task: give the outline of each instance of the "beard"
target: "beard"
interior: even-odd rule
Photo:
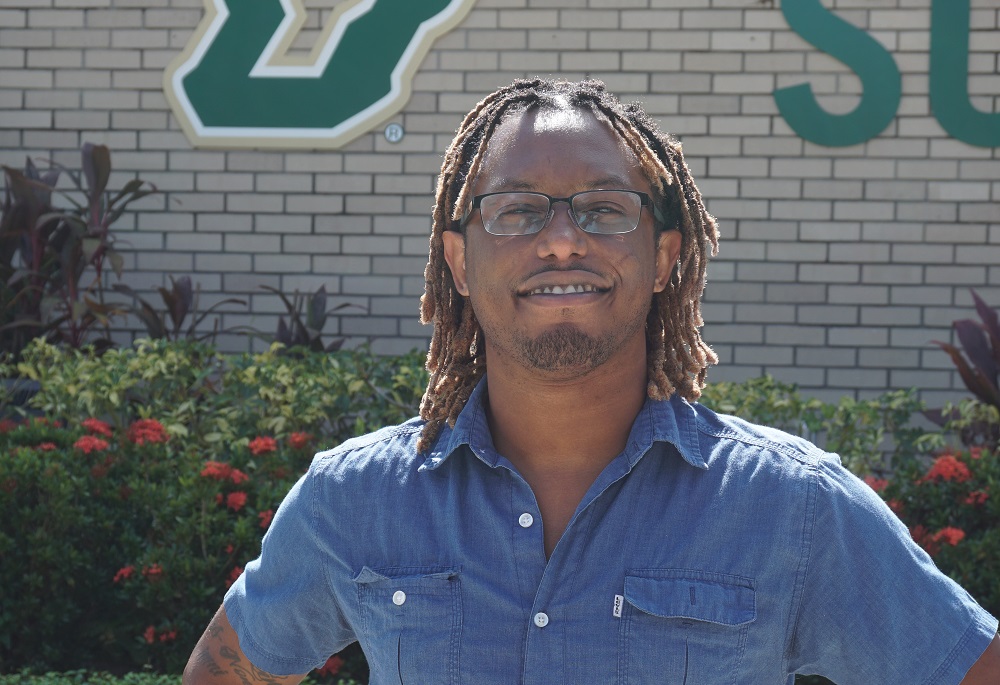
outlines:
[[[515,349],[526,365],[539,371],[558,372],[575,371],[579,373],[585,373],[599,367],[610,359],[620,345],[623,339],[622,335],[609,334],[597,337],[588,334],[571,324],[564,324],[531,338],[521,334],[515,334],[512,341]],[[625,332],[630,335],[634,330]]]

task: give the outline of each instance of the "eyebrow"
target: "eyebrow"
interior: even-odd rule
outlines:
[[[594,180],[589,183],[584,185],[584,189],[610,189],[614,188],[623,189],[630,189],[631,183],[624,177],[612,174]],[[494,192],[507,190],[514,191],[534,191],[537,185],[521,180],[501,178],[494,183],[489,185],[494,187]]]

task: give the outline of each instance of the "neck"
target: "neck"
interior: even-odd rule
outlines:
[[[640,337],[637,344],[626,345],[619,355],[599,367],[573,376],[548,374],[509,363],[505,359],[492,357],[487,347],[488,389],[488,416],[495,447],[521,471],[576,474],[590,473],[595,476],[624,449],[633,423],[646,398],[646,367],[645,340]]]

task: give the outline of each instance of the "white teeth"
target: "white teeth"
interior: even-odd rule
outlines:
[[[591,292],[596,292],[597,288],[591,285],[576,285],[560,286],[557,285],[553,286],[547,286],[535,289],[530,292],[531,295],[542,294],[554,294],[558,295],[569,294],[575,294]]]

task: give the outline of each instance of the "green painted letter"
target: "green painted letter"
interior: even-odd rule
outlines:
[[[339,147],[400,111],[408,98],[412,77],[434,39],[454,27],[468,12],[476,0],[339,0],[311,54],[304,57],[287,54],[307,15],[302,0],[205,0],[206,16],[183,54],[167,69],[164,88],[185,131],[196,145],[235,147]]]
[[[782,12],[792,29],[812,45],[842,62],[854,71],[862,81],[863,93],[858,106],[849,114],[833,115],[820,108],[808,83],[774,90],[774,97],[780,113],[795,132],[805,139],[821,145],[836,147],[858,144],[876,136],[886,128],[895,116],[901,96],[901,76],[892,56],[876,41],[865,32],[849,24],[824,8],[818,0],[787,0],[781,3]]]
[[[933,113],[943,128],[953,137],[975,146],[990,147],[1000,146],[1000,114],[980,112],[970,104],[968,85],[968,73],[970,18],[970,0],[934,0],[932,7],[932,18],[930,60],[930,102]]]

